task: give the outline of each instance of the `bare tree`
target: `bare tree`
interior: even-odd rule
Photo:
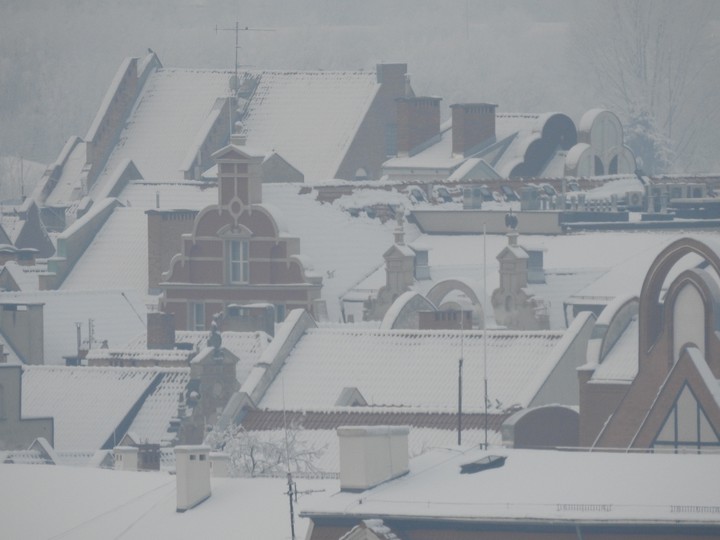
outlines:
[[[711,89],[716,88],[720,64],[716,40],[712,40],[712,17],[718,8],[713,1],[696,0],[677,2],[670,0],[611,0],[600,2],[586,2],[580,11],[573,38],[578,56],[578,66],[593,74],[598,91],[606,106],[619,113],[628,128],[628,142],[641,159],[647,172],[662,172],[692,166],[709,134],[714,133],[710,128],[720,116],[720,97]]]
[[[316,463],[324,452],[325,447],[315,447],[302,437],[303,428],[293,423],[286,431],[258,431],[248,432],[243,426],[231,425],[224,430],[220,430],[216,427],[207,435],[206,444],[216,450],[222,450],[230,456],[230,471],[233,476],[258,476],[285,473],[289,470],[294,473],[301,472],[319,473]]]

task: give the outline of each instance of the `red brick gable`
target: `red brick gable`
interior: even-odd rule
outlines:
[[[708,376],[712,377],[707,367],[703,368],[701,364],[706,362],[697,349],[685,349],[679,360],[674,366],[665,382],[661,388],[646,418],[640,427],[631,445],[635,448],[647,448],[651,447],[683,390],[687,387],[696,399],[716,435],[720,434],[720,404],[717,399],[718,391],[718,383],[713,377],[709,384],[715,384],[715,390],[708,387]]]

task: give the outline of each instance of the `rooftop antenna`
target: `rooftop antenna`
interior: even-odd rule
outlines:
[[[268,28],[260,28],[240,27],[239,21],[236,20],[234,27],[222,28],[217,25],[215,27],[216,34],[220,31],[231,31],[235,33],[234,60],[234,74],[230,82],[230,89],[232,97],[235,98],[240,85],[238,75],[239,63],[238,63],[239,37],[240,32],[248,31],[263,32],[274,32],[276,29]],[[229,106],[230,124],[230,135],[234,132],[232,121],[232,105]]]
[[[483,313],[483,366],[484,388],[484,446],[487,451],[488,448],[488,401],[487,356],[487,315],[484,308]],[[486,280],[487,276],[486,255],[486,224],[483,222],[483,304],[487,307],[487,293]]]
[[[458,364],[458,440],[458,446],[460,446],[462,442],[462,375],[464,351],[464,310],[461,304],[460,331],[460,346],[461,352]]]

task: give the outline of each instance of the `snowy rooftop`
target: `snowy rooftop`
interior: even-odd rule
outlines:
[[[235,479],[213,478],[211,482],[212,496],[197,507],[184,513],[176,512],[176,477],[162,472],[134,472],[58,466],[0,465],[0,496],[2,500],[3,534],[5,538],[71,538],[79,540],[93,540],[99,538],[117,538],[143,540],[162,538],[231,538],[240,535],[244,538],[281,540],[291,538],[288,514],[287,481],[283,478],[245,478]],[[335,480],[299,480],[297,489],[334,490],[339,483]],[[307,519],[295,518],[297,538],[304,538],[309,523]],[[299,504],[300,509],[307,498],[302,497]],[[42,509],[40,520],[38,510]]]
[[[469,412],[483,412],[483,339],[481,331],[466,331],[462,336],[459,331],[343,329],[319,328],[308,330],[291,352],[286,361],[282,377],[276,378],[259,404],[260,408],[327,411],[333,410],[344,388],[355,386],[372,409],[439,412],[455,410],[457,404],[458,359],[462,353],[464,360],[464,379],[473,390],[464,399],[464,408]],[[517,405],[524,407],[529,405],[556,365],[562,352],[563,332],[526,332],[492,331],[488,333],[487,354],[487,372],[491,413]]]
[[[344,492],[316,496],[304,506],[304,515],[375,517],[432,518],[476,522],[493,522],[513,520],[560,523],[593,522],[646,524],[659,523],[697,523],[718,525],[720,469],[714,455],[692,455],[559,452],[554,451],[493,449],[489,451],[470,449],[460,452],[456,448],[431,452],[410,461],[410,474],[359,494]],[[484,457],[490,454],[507,456],[501,467],[468,474],[460,474],[460,466]]]
[[[373,71],[323,71],[309,72],[287,71],[265,71],[258,74],[257,86],[249,103],[246,115],[243,119],[243,134],[247,136],[247,144],[254,147],[273,149],[304,174],[306,182],[311,183],[334,178],[348,149],[380,86]]]
[[[0,303],[43,303],[44,349],[44,364],[64,364],[63,356],[73,356],[77,354],[77,342],[76,323],[82,323],[82,340],[88,339],[88,320],[93,319],[95,348],[105,339],[111,347],[120,346],[144,331],[146,327],[146,308],[138,294],[133,291],[102,290],[104,291],[52,291],[8,292],[0,294]]]
[[[148,287],[148,266],[139,262],[147,260],[148,247],[147,218],[144,209],[116,207],[110,216],[61,285],[61,291],[83,290],[129,289],[144,294]]]
[[[617,296],[628,294],[639,295],[644,277],[652,261],[667,244],[689,234],[684,231],[659,230],[650,232],[628,231],[578,233],[562,235],[520,235],[518,244],[528,249],[542,250],[546,284],[531,284],[527,287],[549,305],[551,329],[566,328],[563,302],[584,303],[604,303]],[[438,282],[445,279],[462,279],[474,290],[479,298],[483,299],[483,235],[422,235],[412,242],[422,244],[428,251],[431,280],[415,281],[415,291],[425,294]],[[492,293],[499,285],[499,266],[496,257],[508,244],[505,235],[486,235],[486,277],[488,302]],[[385,269],[383,264],[354,288],[365,297],[385,284]],[[706,240],[716,237],[716,233],[692,231],[691,236]],[[692,264],[693,256],[688,256],[683,264]]]
[[[523,161],[525,152],[529,143],[540,135],[538,131],[547,115],[514,113],[497,113],[496,118],[496,134],[495,139],[498,143],[483,148],[472,156],[452,155],[452,121],[448,120],[441,128],[440,136],[436,142],[412,156],[392,158],[384,163],[384,167],[420,169],[426,168],[437,169],[451,169],[459,166],[469,158],[480,157],[505,179],[514,166]]]
[[[228,82],[230,74],[224,71],[160,68],[154,71],[148,77],[120,136],[94,188],[97,189],[112,176],[117,166],[130,158],[145,179],[156,181],[181,180],[183,176],[182,169],[185,159],[204,123],[210,114],[217,98],[228,97]]]
[[[113,437],[113,433],[136,403],[141,403],[142,407],[129,429],[150,442],[159,442],[166,433],[170,418],[177,413],[178,394],[189,381],[189,368],[163,369],[143,368],[77,367],[51,366],[26,366],[23,371],[22,384],[22,417],[54,417],[54,446],[59,450],[98,450]]]
[[[379,87],[374,72],[354,71],[332,72],[254,71],[240,73],[240,81],[255,87],[247,103],[242,123],[248,145],[276,151],[303,172],[307,182],[333,179]],[[198,134],[204,132],[217,100],[229,96],[228,84],[232,71],[159,68],[150,74],[102,173],[93,189],[102,189],[120,165],[131,159],[145,179],[153,181],[175,181],[183,179],[182,169],[198,144]]]
[[[4,267],[8,272],[17,286],[19,287],[21,291],[37,291],[39,288],[39,281],[38,274],[47,270],[46,265],[35,265],[31,266],[21,265],[14,261],[8,261]]]
[[[262,331],[248,332],[225,331],[221,333],[222,341],[222,346],[236,356],[239,360],[236,369],[237,378],[239,382],[243,382],[252,368],[260,359],[263,352],[271,341],[271,337]],[[193,349],[197,351],[206,347],[210,331],[175,331],[176,343],[192,344]],[[130,354],[147,352],[147,334],[141,334],[126,344],[124,351]]]

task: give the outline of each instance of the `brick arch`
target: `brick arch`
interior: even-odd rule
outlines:
[[[457,290],[463,292],[470,298],[475,309],[480,319],[481,327],[484,327],[485,321],[484,306],[472,288],[464,281],[457,279],[448,279],[436,283],[428,292],[426,296],[429,301],[434,305],[439,307],[447,295],[452,292]]]
[[[715,281],[703,270],[693,268],[682,272],[672,283],[666,295],[664,305],[664,311],[669,314],[673,310],[679,295],[688,286],[693,286],[699,294],[704,306],[704,315],[702,319],[704,326],[704,343],[698,343],[692,344],[703,352],[713,372],[717,373],[720,368],[720,361],[710,351],[714,349],[711,341],[714,332],[719,331],[720,319],[720,289]],[[666,331],[672,338],[672,345],[673,355],[669,358],[671,366],[680,356],[674,351],[677,349],[674,336],[675,320],[665,320]],[[669,315],[667,319],[673,319]],[[680,342],[680,346],[686,345]]]
[[[692,238],[682,238],[673,242],[661,251],[652,264],[643,283],[640,299],[639,318],[639,343],[641,357],[647,354],[655,344],[660,336],[664,325],[664,313],[660,301],[661,288],[669,273],[678,261],[686,255],[694,253],[704,258],[720,276],[720,245],[713,248],[708,243]]]

